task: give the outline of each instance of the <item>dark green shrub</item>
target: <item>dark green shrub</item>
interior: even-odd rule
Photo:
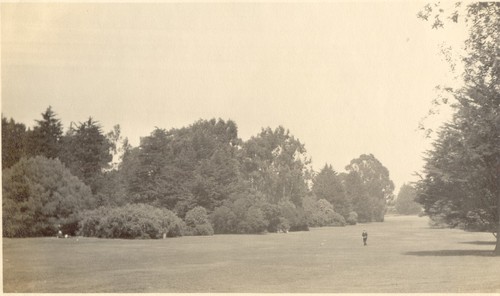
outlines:
[[[289,231],[290,229],[290,225],[287,219],[280,217],[279,220],[279,222],[277,226],[277,231],[280,232],[285,232],[285,233]]]
[[[200,206],[197,206],[186,213],[185,220],[186,224],[188,228],[189,234],[194,235],[213,235],[214,231],[210,222],[206,209]]]
[[[184,222],[172,212],[166,209],[157,208],[149,205],[139,204],[129,204],[118,208],[102,207],[92,211],[85,212],[80,223],[80,229],[79,233],[84,236],[91,236],[105,238],[123,238],[127,239],[142,238],[161,238],[164,234],[169,237],[181,236],[184,228]]]
[[[268,225],[268,222],[265,218],[263,213],[259,208],[255,207],[250,207],[245,217],[245,221],[246,233],[261,233],[265,231]]]
[[[350,225],[356,225],[357,223],[358,216],[356,212],[352,211],[354,212],[350,212],[346,220],[346,223]]]
[[[224,205],[217,208],[215,208],[211,216],[212,223],[215,233],[235,233],[238,220],[232,209],[225,205]]]
[[[306,216],[303,208],[297,207],[291,202],[282,202],[278,204],[280,211],[281,217],[285,218],[288,222],[290,226],[290,231],[308,231],[309,229],[307,222]]]
[[[345,218],[340,214],[335,212],[332,212],[330,215],[330,220],[328,225],[333,226],[345,226],[346,224]]]
[[[3,171],[2,182],[2,210],[3,236],[8,237],[55,236],[60,229],[66,234],[74,234],[79,217],[79,212],[90,208],[93,203],[93,199],[90,188],[76,177],[57,159],[48,159],[41,156],[33,158],[23,158],[10,168]]]
[[[282,223],[284,219],[285,218],[281,217],[280,211],[278,206],[265,202],[263,202],[257,206],[260,208],[264,215],[265,220],[268,222],[267,229],[267,231],[272,232],[276,232],[279,230],[283,231],[283,227],[285,227],[287,231],[289,228],[289,225],[287,221],[287,226],[281,225],[281,221]]]
[[[194,235],[203,236],[209,236],[214,235],[214,231],[211,225],[209,224],[202,224],[200,225],[196,225],[193,230],[192,234]]]

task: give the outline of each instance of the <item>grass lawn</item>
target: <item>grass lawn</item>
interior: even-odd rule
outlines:
[[[494,248],[494,236],[486,233],[473,233],[456,230],[427,228],[427,218],[397,216],[389,216],[384,223],[359,224],[354,226],[317,228],[310,231],[283,234],[247,235],[218,235],[210,237],[186,237],[161,240],[117,240],[86,238],[55,239],[51,238],[3,239],[3,292],[65,292],[70,293],[93,292],[221,292],[284,293],[289,292],[312,293],[346,293],[381,292],[385,293],[468,292],[500,292],[500,257],[492,257],[491,252]],[[363,228],[369,232],[368,246],[363,246],[361,235]]]

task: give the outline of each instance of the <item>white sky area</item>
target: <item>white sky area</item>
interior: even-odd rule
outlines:
[[[430,147],[422,132],[417,131],[419,122],[431,108],[431,101],[436,97],[435,86],[449,82],[452,76],[446,63],[439,53],[439,43],[460,44],[466,31],[454,25],[439,31],[431,29],[431,24],[417,19],[416,15],[426,2],[334,2],[329,3],[224,3],[84,4],[50,3],[27,4],[3,3],[1,7],[1,98],[3,115],[32,127],[50,104],[63,123],[66,131],[71,121],[82,122],[92,116],[108,133],[116,123],[121,126],[123,136],[128,137],[133,146],[138,146],[140,137],[149,135],[155,127],[170,129],[186,126],[200,119],[220,118],[237,122],[240,137],[245,140],[259,133],[262,127],[284,126],[305,145],[317,172],[327,163],[341,173],[350,160],[372,152],[389,170],[397,190],[405,182],[416,181],[413,172],[421,170],[423,152]]]

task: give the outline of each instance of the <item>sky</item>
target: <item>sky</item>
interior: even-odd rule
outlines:
[[[220,118],[237,122],[240,139],[246,140],[258,134],[263,127],[283,126],[304,144],[316,172],[327,163],[340,173],[353,158],[371,153],[388,169],[397,189],[404,183],[418,180],[413,173],[422,169],[424,151],[430,148],[430,142],[418,128],[420,122],[427,114],[436,95],[435,86],[451,82],[453,77],[439,50],[440,44],[459,46],[463,41],[465,30],[457,26],[438,31],[415,16],[426,2],[353,1],[320,3],[149,3],[110,3],[102,4],[80,3],[1,3],[1,107],[3,116],[32,127],[50,104],[67,130],[71,122],[82,122],[91,117],[99,122],[107,133],[117,124],[134,147],[139,145],[140,137],[147,136],[157,127],[168,129],[187,126],[200,119]],[[446,115],[427,120],[426,125],[439,125]]]

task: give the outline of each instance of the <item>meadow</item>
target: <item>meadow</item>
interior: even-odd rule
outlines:
[[[429,228],[425,217],[405,216],[388,216],[383,223],[358,224],[354,226],[315,228],[308,232],[272,233],[257,235],[219,235],[203,237],[185,237],[154,240],[117,240],[77,237],[65,239],[47,238],[3,239],[3,292],[60,292],[71,293],[100,292],[225,293],[288,293],[417,293],[500,292],[500,257],[491,257],[495,239],[491,234],[467,232],[457,230]],[[363,228],[369,232],[368,246],[363,246],[361,235]]]

